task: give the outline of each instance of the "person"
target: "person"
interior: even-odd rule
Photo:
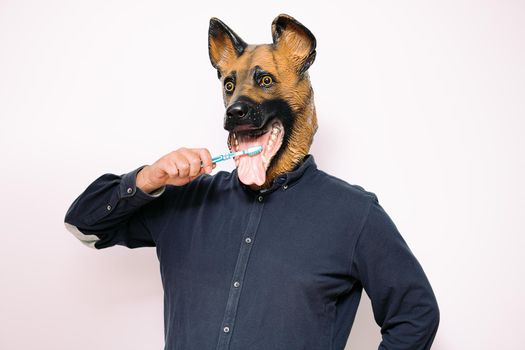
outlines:
[[[229,151],[241,151],[257,145],[264,146],[261,154],[236,156],[234,171],[220,171],[212,175],[214,165],[208,149],[182,147],[165,155],[152,164],[147,164],[120,175],[107,173],[94,180],[71,205],[64,219],[66,228],[87,246],[98,249],[119,245],[131,248],[156,247],[164,292],[164,324],[165,350],[343,350],[346,344],[364,288],[370,298],[375,320],[381,328],[382,340],[379,348],[385,350],[430,350],[439,325],[439,308],[431,286],[421,266],[374,193],[338,178],[318,168],[313,155],[308,152],[318,125],[307,69],[315,60],[315,38],[309,30],[291,16],[281,14],[272,22],[272,45],[248,45],[230,28],[215,17],[210,20],[209,41],[210,58],[223,87],[226,110],[224,127],[228,132]]]

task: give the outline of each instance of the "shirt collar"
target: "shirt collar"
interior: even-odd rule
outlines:
[[[253,190],[248,186],[241,182],[238,176],[236,167],[232,172],[232,175],[236,180],[242,187],[255,193],[268,193],[282,186],[286,188],[299,181],[306,172],[310,172],[318,168],[314,158],[313,154],[306,154],[301,162],[292,170],[288,172],[283,173],[276,176],[271,187],[269,189],[256,191]]]

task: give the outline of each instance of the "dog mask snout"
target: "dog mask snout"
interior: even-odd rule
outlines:
[[[247,128],[257,128],[260,123],[260,121],[254,110],[254,104],[244,100],[238,100],[229,106],[226,111],[224,124],[224,128],[229,131],[233,131],[237,127],[245,124]]]

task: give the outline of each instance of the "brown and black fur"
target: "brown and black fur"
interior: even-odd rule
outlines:
[[[217,71],[223,87],[224,104],[227,110],[224,126],[229,132],[228,145],[231,151],[231,136],[236,124],[250,124],[255,129],[261,127],[276,115],[283,124],[285,131],[282,145],[271,161],[266,173],[266,181],[260,188],[269,188],[275,177],[280,174],[294,169],[308,153],[318,127],[312,88],[307,70],[315,59],[316,40],[310,31],[295,19],[282,13],[272,21],[273,44],[248,45],[234,32],[217,18],[210,19],[209,38],[209,53],[212,64]],[[244,118],[230,118],[229,108],[244,101],[251,107]],[[263,87],[256,82],[258,73],[263,74],[268,73],[275,79],[271,87]],[[225,82],[235,80],[235,90],[230,94],[224,89]]]

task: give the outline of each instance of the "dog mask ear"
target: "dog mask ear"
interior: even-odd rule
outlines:
[[[274,46],[277,50],[281,50],[290,58],[297,69],[299,74],[304,74],[314,61],[316,54],[316,40],[313,34],[306,27],[289,15],[281,14],[272,21],[272,34]]]
[[[236,33],[220,20],[214,17],[210,19],[208,41],[209,54],[212,66],[217,69],[220,77],[221,71],[225,64],[231,60],[236,58],[242,54],[247,45]]]

